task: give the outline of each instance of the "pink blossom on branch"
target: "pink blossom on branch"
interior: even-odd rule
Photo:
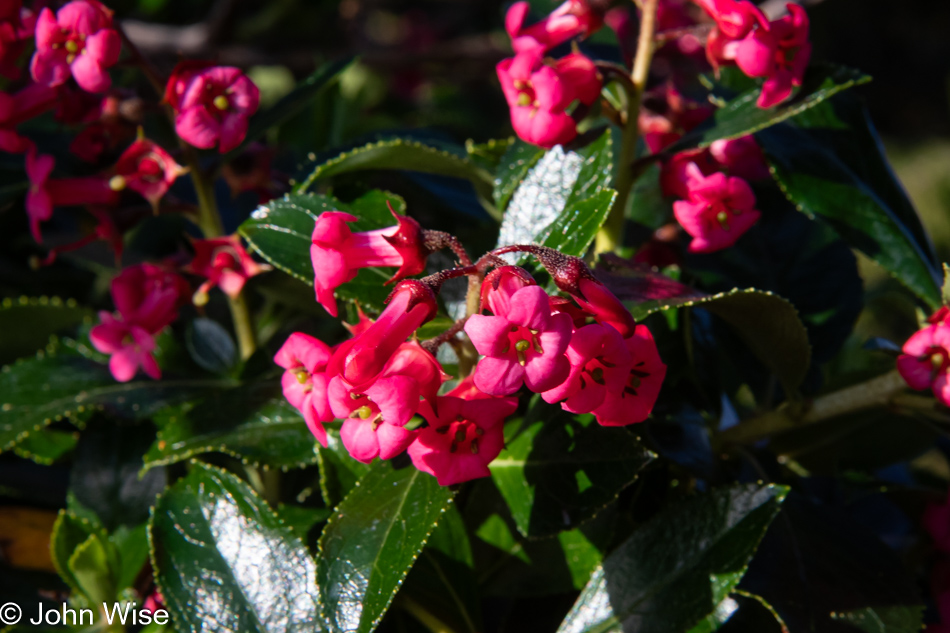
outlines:
[[[230,297],[236,297],[242,290],[248,279],[270,269],[268,265],[259,263],[253,259],[243,246],[240,239],[236,234],[217,238],[193,240],[195,254],[192,260],[183,270],[206,278],[205,282],[199,287],[195,294],[195,302],[201,304],[207,302],[207,293],[212,287],[217,286]]]
[[[624,340],[632,364],[623,387],[619,392],[607,390],[603,403],[593,410],[597,422],[604,426],[623,426],[643,421],[649,416],[656,402],[665,377],[667,367],[662,361],[651,333],[645,325],[637,325],[635,333]]]
[[[688,247],[691,252],[704,253],[717,251],[732,245],[743,234],[757,222],[762,214],[754,208],[756,201],[754,194],[748,184],[740,178],[727,176],[721,173],[704,176],[696,165],[692,163],[686,168],[689,176],[688,189],[688,200],[680,200],[673,203],[674,214],[678,222],[693,239]]]
[[[418,435],[408,448],[409,455],[417,469],[437,477],[439,485],[448,486],[491,475],[487,466],[497,457],[504,445],[503,421],[517,410],[518,400],[514,397],[495,398],[479,392],[470,379],[466,379],[445,396],[437,398],[437,409],[426,402],[421,405],[421,413],[429,425],[418,431]]]
[[[950,324],[943,322],[925,327],[910,337],[903,346],[903,354],[898,357],[897,362],[898,371],[910,387],[917,390],[931,389],[935,397],[945,405],[950,406],[950,381],[947,376],[950,371]]]
[[[600,95],[601,79],[593,62],[579,53],[574,53],[547,65],[539,51],[527,51],[509,59],[502,60],[495,68],[504,94],[510,109],[512,126],[519,137],[530,143],[547,148],[572,141],[577,135],[575,120],[565,110],[576,101],[586,105],[592,104]]]
[[[123,320],[140,326],[150,333],[157,333],[178,318],[178,310],[188,303],[191,293],[189,283],[182,277],[165,266],[147,263],[127,267],[112,280],[110,288],[113,301]]]
[[[336,211],[322,213],[317,219],[312,236],[311,257],[314,270],[314,282],[317,301],[333,316],[337,316],[337,306],[333,290],[354,278],[362,267],[399,267],[387,284],[424,272],[429,251],[425,246],[421,226],[411,218],[397,214],[390,209],[397,222],[396,226],[364,232],[353,233],[347,223],[358,221],[357,217],[347,213]]]
[[[120,382],[129,382],[141,367],[147,375],[156,380],[161,378],[161,371],[152,353],[155,347],[154,335],[138,325],[126,321],[107,312],[100,312],[100,324],[93,327],[90,333],[90,339],[93,345],[99,352],[110,355],[109,365],[110,371],[115,379]]]
[[[249,118],[259,107],[259,89],[239,68],[223,66],[206,67],[203,63],[188,62],[178,66],[172,74],[166,88],[166,99],[176,113],[175,124],[176,132],[184,140],[198,148],[209,149],[218,145],[219,153],[226,153],[238,147],[244,139],[247,131]]]
[[[573,413],[589,413],[601,405],[609,394],[619,394],[625,386],[632,366],[632,358],[619,332],[610,325],[590,324],[575,330],[567,350],[567,356],[571,366],[569,377],[560,385],[541,394],[545,401],[552,403],[563,401],[562,408]]]
[[[330,408],[327,393],[327,385],[330,378],[324,373],[333,351],[323,342],[311,336],[299,332],[291,334],[274,357],[275,363],[286,370],[281,378],[283,393],[288,402],[301,413],[310,431],[321,445],[327,447],[327,434],[322,424],[333,420],[334,416]]]
[[[120,190],[126,187],[142,195],[156,210],[159,201],[178,177],[185,171],[162,147],[147,139],[139,139],[127,148],[119,158],[115,167],[115,176],[110,182],[114,189]]]
[[[96,93],[106,92],[112,84],[107,69],[118,62],[121,46],[118,34],[112,27],[112,12],[96,0],[73,0],[62,7],[55,14],[48,8],[44,8],[38,16],[36,26],[36,51],[31,62],[31,73],[35,81],[51,86],[57,86],[64,83],[72,76],[83,90]]]
[[[524,23],[530,10],[530,5],[527,1],[517,2],[510,7],[506,15],[505,26],[515,52],[519,53],[531,51],[545,52],[572,38],[580,36],[587,37],[599,29],[603,24],[603,18],[591,8],[587,0],[566,0],[563,4],[541,21],[526,27]]]
[[[533,392],[545,392],[567,379],[570,368],[565,352],[569,343],[573,326],[571,317],[563,313],[552,313],[547,293],[539,286],[527,286],[516,291],[511,295],[507,309],[492,316],[474,315],[469,318],[464,329],[478,352],[486,357],[478,362],[473,376],[476,387],[487,394],[501,396],[513,394],[525,383]]]
[[[768,29],[757,29],[737,44],[735,51],[736,64],[750,77],[766,77],[757,105],[761,108],[769,108],[782,102],[790,96],[794,86],[800,86],[811,55],[811,45],[809,41],[809,20],[804,8],[797,4],[788,3],[789,15],[770,23]]]

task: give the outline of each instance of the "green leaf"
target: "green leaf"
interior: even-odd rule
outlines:
[[[832,613],[832,619],[847,622],[865,633],[918,633],[923,630],[923,606],[893,606],[891,607],[870,607],[846,612]]]
[[[96,605],[112,602],[116,597],[116,585],[110,569],[106,547],[96,534],[90,534],[86,540],[78,546],[68,560],[68,567],[80,591],[88,598],[89,602]]]
[[[497,210],[504,212],[512,196],[526,175],[545,154],[545,150],[539,147],[527,143],[520,139],[516,139],[509,147],[495,171],[494,188],[493,196]]]
[[[90,409],[103,408],[111,414],[136,419],[147,418],[162,408],[200,392],[233,385],[229,380],[176,380],[154,381],[150,379],[137,380],[127,383],[116,383],[106,366],[88,359],[77,353],[78,344],[65,340],[61,345],[51,347],[49,352],[40,353],[34,358],[24,359],[0,370],[0,451],[8,450],[27,438],[31,432],[44,428],[54,421],[73,417]]]
[[[64,457],[75,449],[78,437],[78,433],[74,431],[64,431],[45,428],[40,430],[29,433],[25,439],[14,446],[14,452],[19,456],[33,461],[42,465],[50,465]]]
[[[107,530],[113,530],[119,525],[136,525],[145,521],[157,495],[165,488],[167,482],[165,472],[160,469],[140,475],[143,465],[143,456],[150,444],[155,431],[150,423],[118,424],[97,418],[81,434],[76,451],[69,489],[75,500],[93,513]]]
[[[262,137],[271,129],[299,113],[311,103],[355,61],[354,56],[324,64],[308,77],[297,83],[293,90],[269,108],[254,115],[249,122],[247,133],[240,146],[226,155],[223,161],[228,162],[238,155],[251,143]]]
[[[583,149],[566,153],[560,146],[548,151],[526,175],[512,197],[504,216],[498,239],[498,247],[513,244],[543,243],[554,223],[560,221],[560,231],[568,228],[569,223],[581,221],[575,209],[581,202],[597,196],[607,190],[613,176],[613,156],[611,135],[608,129],[595,141]],[[592,212],[594,207],[585,207],[583,211]],[[601,197],[595,204],[603,203]]]
[[[185,341],[188,351],[192,358],[199,366],[208,371],[217,374],[226,374],[236,363],[238,358],[236,345],[228,332],[216,321],[206,318],[196,318],[190,323],[186,332]]]
[[[324,618],[333,632],[367,633],[376,627],[440,517],[451,502],[453,494],[449,489],[439,486],[435,478],[412,467],[397,469],[389,462],[376,462],[336,509],[324,530],[319,543],[318,581]]]
[[[120,564],[116,576],[116,586],[119,591],[133,587],[136,580],[148,559],[147,523],[131,527],[124,525],[119,526],[109,537],[110,542],[114,545],[117,552]]]
[[[490,139],[486,142],[477,144],[471,139],[467,140],[465,146],[466,152],[470,160],[478,166],[487,171],[493,173],[497,170],[504,157],[515,141],[514,137],[500,139]]]
[[[853,247],[868,255],[934,308],[941,304],[940,275],[929,240],[911,203],[890,169],[872,125],[863,106],[856,99],[838,98],[792,120],[793,125],[782,125],[760,132],[757,137],[771,165],[774,177],[787,197],[799,210],[810,217],[824,220]]]
[[[869,76],[853,69],[837,66],[820,64],[808,67],[801,87],[791,99],[773,108],[763,109],[756,105],[761,89],[757,87],[743,93],[715,111],[712,117],[665,150],[664,154],[670,155],[694,148],[704,148],[721,139],[736,139],[775,125],[821,103],[838,93],[871,80]]]
[[[713,295],[708,295],[659,274],[626,266],[616,259],[610,259],[607,265],[612,271],[598,270],[598,276],[630,309],[636,320],[640,320],[658,311],[682,307],[702,307],[730,323],[755,355],[780,379],[787,392],[794,393],[801,384],[809,368],[811,352],[807,331],[799,318],[797,310],[791,303],[775,294],[754,289],[734,290]]]
[[[160,429],[156,440],[144,457],[145,468],[179,462],[203,453],[216,452],[231,455],[248,465],[287,469],[301,467],[316,463],[316,440],[297,411],[279,395],[279,390],[273,384],[256,384],[214,394],[205,399],[166,409],[155,418]]]
[[[214,629],[253,633],[294,631],[317,632],[322,630],[318,617],[318,601],[315,564],[304,546],[249,486],[229,472],[193,461],[189,474],[174,485],[161,497],[154,510],[149,525],[149,541],[156,580],[179,633],[187,633]]]
[[[558,630],[562,633],[620,632],[634,629],[639,633],[686,631],[710,615],[737,585],[768,526],[778,511],[788,489],[778,486],[740,485],[700,494],[667,508],[637,530],[604,560]]]
[[[370,466],[352,458],[341,442],[339,428],[327,427],[327,448],[318,444],[316,448],[320,472],[320,487],[322,496],[327,507],[336,507],[355,486],[357,482],[370,470]]]
[[[603,189],[592,197],[565,207],[565,211],[556,218],[540,238],[541,244],[566,254],[580,257],[584,255],[607,217],[618,194],[612,189]]]
[[[506,440],[506,447],[489,466],[495,483],[508,505],[518,530],[525,536],[538,537],[572,529],[591,518],[601,509],[614,500],[621,491],[636,479],[637,475],[653,458],[632,433],[621,427],[602,427],[589,415],[577,417],[564,414],[556,407],[544,407],[553,415],[542,415],[544,420],[532,424]]]
[[[310,531],[318,524],[326,521],[333,511],[328,508],[317,508],[293,505],[280,504],[276,510],[277,514],[283,522],[301,541],[308,543],[308,536]]]
[[[295,192],[304,192],[319,180],[346,173],[362,170],[402,170],[415,171],[465,179],[470,181],[481,198],[487,201],[492,199],[492,178],[490,173],[479,167],[469,159],[410,139],[396,138],[374,142],[343,152],[337,156],[317,165],[309,177],[296,188]]]
[[[37,350],[46,347],[51,335],[70,330],[91,318],[92,310],[80,306],[72,299],[63,300],[57,297],[41,297],[37,298],[22,297],[18,299],[6,298],[0,302],[0,332],[16,332],[16,336],[5,336],[0,344],[0,363],[9,362],[24,356],[31,355]]]
[[[349,225],[353,231],[365,231],[393,226],[394,221],[385,203],[390,202],[397,213],[405,213],[405,201],[391,193],[375,190],[350,203],[344,203],[330,196],[315,194],[292,194],[259,207],[239,228],[239,232],[260,255],[272,265],[308,285],[313,285],[313,267],[310,255],[311,237],[317,216],[326,211],[337,210],[351,213],[360,219]],[[382,285],[392,274],[377,268],[363,268],[355,279],[337,288],[337,297],[358,300],[364,308],[380,312],[391,289]]]
[[[107,538],[104,530],[87,519],[82,518],[72,512],[61,509],[54,524],[50,539],[50,553],[53,564],[59,574],[74,591],[81,591],[80,586],[69,565],[70,558],[80,545],[87,541],[91,536],[95,535],[102,539]]]

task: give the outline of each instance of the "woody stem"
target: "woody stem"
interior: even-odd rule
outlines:
[[[632,167],[636,154],[637,143],[639,135],[638,124],[639,112],[650,69],[655,45],[656,17],[659,0],[643,0],[637,3],[641,10],[641,22],[637,49],[629,84],[622,81],[627,93],[627,106],[622,141],[618,158],[619,167],[615,185],[617,196],[606,221],[597,234],[595,245],[596,254],[616,251],[622,244],[625,212],[631,189],[637,177]]]

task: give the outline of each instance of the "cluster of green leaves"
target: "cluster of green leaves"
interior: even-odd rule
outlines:
[[[711,121],[678,143],[676,151],[754,133],[767,154],[777,186],[759,196],[769,217],[730,253],[687,260],[682,270],[663,274],[604,257],[597,274],[654,332],[670,371],[654,420],[633,428],[607,428],[534,399],[505,425],[506,446],[486,479],[453,491],[399,459],[365,466],[349,458],[332,423],[327,448],[316,445],[299,414],[284,401],[268,349],[240,363],[228,333],[209,319],[193,319],[184,335],[161,341],[165,380],[115,384],[100,356],[82,342],[90,311],[71,303],[38,299],[3,303],[0,319],[9,328],[32,325],[9,349],[0,378],[0,449],[43,464],[73,464],[68,508],[58,516],[51,545],[53,563],[77,605],[135,599],[150,590],[148,568],[174,620],[168,630],[319,631],[368,633],[389,623],[402,629],[477,633],[499,604],[511,625],[568,633],[859,630],[892,633],[920,629],[917,592],[893,553],[845,513],[831,512],[802,472],[785,469],[769,450],[748,449],[720,460],[716,434],[741,405],[735,395],[745,385],[758,409],[780,392],[794,402],[850,331],[855,314],[839,302],[858,284],[851,248],[864,252],[931,307],[940,303],[936,266],[926,234],[884,158],[860,103],[843,91],[866,79],[843,68],[815,67],[792,102],[766,112],[754,106],[755,90],[733,95],[717,84],[712,97],[725,102]],[[482,208],[492,240],[540,243],[572,255],[585,255],[614,203],[615,130],[607,129],[581,149],[544,151],[512,139],[462,147],[394,136],[320,155],[292,194],[259,207],[238,229],[251,248],[279,271],[253,290],[311,302],[310,237],[316,217],[326,210],[348,211],[359,218],[353,228],[365,231],[392,225],[387,205],[405,214],[404,197],[369,186],[382,174],[388,183],[415,182],[420,174],[454,179]],[[669,219],[669,204],[650,172],[637,185],[627,220],[654,228]],[[346,65],[330,65],[252,124],[249,141],[310,99]],[[385,304],[387,271],[368,269],[339,289],[338,296],[375,314]],[[81,335],[46,345],[49,335],[73,328]],[[787,254],[771,245],[776,234],[789,242]],[[830,275],[821,265],[840,261],[842,272]],[[541,598],[551,607],[540,616],[532,606]],[[854,496],[871,493],[859,487],[844,489]]]

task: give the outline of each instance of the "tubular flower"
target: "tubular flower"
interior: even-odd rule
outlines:
[[[327,447],[327,435],[322,423],[332,421],[334,417],[329,405],[327,390],[329,379],[325,372],[332,353],[330,348],[323,342],[309,335],[297,332],[290,335],[274,358],[274,362],[286,370],[281,378],[283,393],[288,402],[301,413],[310,431],[321,445]]]
[[[101,322],[90,330],[90,339],[94,347],[102,353],[111,355],[109,362],[110,371],[115,379],[120,382],[128,382],[134,377],[140,367],[153,379],[160,379],[161,371],[152,353],[155,347],[154,335],[138,325],[127,322],[106,312],[101,312],[99,316]]]
[[[400,345],[380,374],[366,384],[354,386],[338,375],[329,382],[330,404],[335,415],[344,419],[340,437],[352,456],[363,462],[369,462],[377,456],[387,459],[405,450],[404,440],[411,440],[415,434],[408,431],[397,433],[385,426],[404,427],[420,408],[420,398],[433,402],[443,379],[441,367],[435,357],[414,341]]]
[[[524,382],[533,392],[545,392],[567,379],[570,368],[565,352],[570,340],[573,324],[570,316],[563,313],[552,313],[547,293],[538,286],[527,286],[511,294],[507,310],[498,312],[494,316],[474,315],[469,318],[464,329],[479,353],[486,356],[477,363],[474,375],[475,387],[490,395],[503,396],[516,392]]]
[[[195,302],[200,305],[207,303],[207,292],[216,285],[230,297],[237,297],[248,279],[270,269],[270,266],[256,262],[245,249],[237,235],[216,238],[196,240],[192,242],[195,252],[194,258],[183,270],[207,278],[195,293]]]
[[[147,139],[139,139],[127,148],[119,158],[115,167],[115,175],[110,181],[110,186],[117,191],[127,187],[140,194],[156,209],[159,201],[184,170],[162,147]]]
[[[196,147],[208,149],[218,145],[220,153],[225,153],[238,147],[246,135],[249,117],[257,110],[259,103],[259,89],[239,68],[221,66],[205,67],[193,63],[178,66],[172,75],[166,88],[166,99],[176,112],[175,125],[177,134],[187,142]]]
[[[26,171],[31,183],[26,199],[26,208],[30,221],[31,232],[36,240],[41,242],[40,223],[51,219],[53,207],[92,204],[114,204],[118,198],[117,194],[109,185],[109,179],[100,177],[53,179],[49,178],[55,162],[51,155],[37,155],[35,148],[30,148],[26,161]]]
[[[602,26],[603,20],[600,15],[593,11],[586,0],[567,0],[553,12],[539,22],[526,27],[524,23],[531,6],[527,1],[518,2],[511,6],[506,15],[505,24],[506,30],[512,41],[513,50],[517,53],[536,51],[545,52],[572,38],[580,36],[588,37]]]
[[[468,378],[445,396],[437,398],[437,410],[428,403],[423,403],[420,410],[429,425],[419,431],[417,436],[408,449],[408,453],[417,469],[437,477],[439,485],[448,486],[491,475],[487,466],[497,457],[504,445],[503,420],[517,410],[517,397],[494,398],[479,392]]]
[[[738,177],[728,177],[720,172],[705,177],[694,163],[686,168],[690,176],[688,200],[675,201],[673,205],[674,216],[687,233],[693,237],[689,247],[689,252],[706,253],[717,251],[732,245],[743,234],[757,222],[762,213],[755,209],[756,199],[748,183]]]
[[[809,20],[804,8],[797,4],[789,3],[787,7],[789,15],[771,22],[767,29],[757,29],[743,39],[735,48],[735,61],[742,71],[751,77],[766,77],[757,105],[761,108],[768,108],[780,103],[789,97],[794,86],[800,86],[811,55],[811,45],[809,41]]]
[[[65,83],[71,75],[80,87],[87,92],[100,93],[109,89],[112,82],[106,69],[118,62],[121,46],[118,34],[112,27],[112,12],[96,0],[75,0],[66,4],[54,14],[49,8],[44,8],[38,16],[36,26],[36,51],[31,62],[31,72],[34,80],[49,86],[57,86]]]
[[[623,340],[632,360],[632,365],[622,389],[618,392],[607,391],[603,403],[593,410],[597,422],[604,426],[622,426],[643,421],[648,417],[656,402],[666,373],[666,366],[662,361],[651,333],[645,325],[638,325],[634,334]]]
[[[947,375],[950,370],[950,324],[941,322],[922,329],[909,338],[903,347],[903,354],[898,357],[897,362],[898,371],[910,387],[917,390],[931,389],[938,401],[950,407],[950,382]]]
[[[396,351],[421,325],[435,316],[438,308],[435,295],[425,283],[414,280],[405,280],[398,283],[388,300],[388,304],[377,320],[358,336],[343,344],[336,353],[331,364],[333,373],[342,375],[345,380],[352,385],[363,385],[374,379],[382,370]]]
[[[502,60],[495,68],[510,110],[512,125],[519,137],[530,143],[547,148],[573,140],[577,136],[576,123],[566,110],[575,100],[586,105],[592,104],[600,95],[601,79],[592,61],[577,52],[547,65],[539,51],[527,51],[509,59]]]
[[[543,399],[552,404],[563,400],[562,408],[573,413],[589,413],[601,405],[609,394],[619,394],[625,387],[631,370],[632,358],[619,332],[609,325],[591,324],[575,330],[566,354],[572,368],[568,377],[561,385],[542,394]]]
[[[353,279],[360,268],[382,266],[399,268],[388,283],[397,281],[424,271],[429,251],[425,246],[421,228],[415,220],[392,212],[397,222],[397,226],[365,232],[353,233],[347,224],[358,220],[356,216],[337,211],[321,213],[317,219],[312,236],[311,257],[314,270],[314,282],[317,301],[334,317],[338,314],[334,291],[340,285]]]

